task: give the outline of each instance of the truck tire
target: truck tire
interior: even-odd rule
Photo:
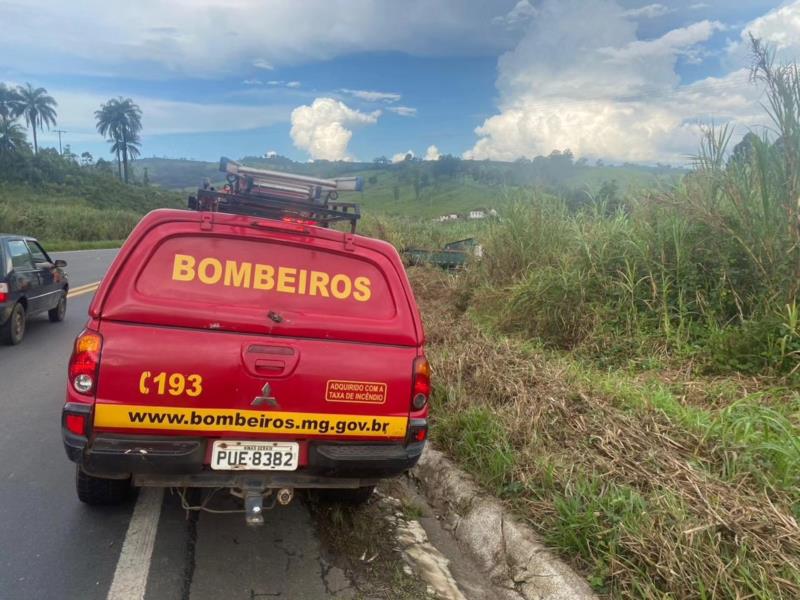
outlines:
[[[80,466],[76,466],[76,491],[80,501],[92,506],[100,506],[121,504],[129,497],[132,489],[130,478],[126,479],[109,479],[91,476],[85,473]]]
[[[18,302],[13,308],[11,314],[5,324],[0,327],[0,340],[3,344],[10,345],[16,345],[20,343],[24,336],[26,325],[26,316],[24,307]]]
[[[49,320],[52,322],[60,322],[64,320],[66,312],[67,300],[66,294],[65,292],[60,296],[58,304],[54,308],[49,310],[48,313]]]
[[[366,503],[374,493],[375,485],[356,488],[326,489],[318,490],[320,500],[330,503],[337,503],[353,505],[360,505]]]

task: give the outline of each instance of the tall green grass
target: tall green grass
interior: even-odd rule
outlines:
[[[141,217],[137,212],[111,209],[107,210],[73,204],[61,205],[43,205],[39,203],[0,202],[0,231],[36,236],[41,239],[78,241],[111,240],[125,239]]]
[[[500,219],[478,234],[485,246],[485,258],[456,277],[442,277],[438,288],[421,272],[416,286],[430,334],[429,354],[437,377],[432,436],[483,484],[526,515],[547,541],[579,565],[595,589],[612,597],[659,598],[794,598],[800,589],[797,520],[800,516],[800,360],[800,76],[796,67],[775,66],[767,52],[755,42],[754,79],[764,85],[773,132],[769,137],[750,134],[733,147],[728,127],[707,129],[692,173],[671,189],[627,198],[621,207],[598,202],[576,210],[557,198],[532,191],[519,193]],[[696,377],[698,370],[729,375],[725,377]],[[771,376],[741,378],[732,371]]]
[[[638,363],[649,365],[673,358],[690,361],[710,372],[793,374],[800,369],[800,102],[800,74],[797,67],[775,65],[768,50],[754,41],[753,79],[765,88],[772,136],[749,134],[731,149],[732,130],[727,127],[709,127],[704,133],[692,172],[671,189],[629,196],[622,206],[610,207],[598,201],[573,210],[558,198],[535,191],[511,191],[514,200],[484,236],[487,257],[464,284],[479,315],[503,331],[523,334],[556,348],[575,349],[605,364]]]
[[[696,358],[709,370],[788,373],[796,368],[800,345],[796,281],[792,272],[799,248],[788,236],[786,223],[758,233],[736,224],[721,201],[716,207],[724,227],[717,227],[707,215],[691,209],[698,196],[689,183],[664,196],[630,199],[626,211],[605,215],[598,206],[570,214],[559,200],[535,195],[520,200],[489,233],[486,242],[486,259],[467,285],[476,290],[472,296],[479,313],[504,331],[524,334],[559,348],[576,349],[611,363],[624,358],[644,359],[654,356]],[[713,175],[697,171],[694,177],[701,181]],[[725,229],[734,227],[737,235],[732,235]]]

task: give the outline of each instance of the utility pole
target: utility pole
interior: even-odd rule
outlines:
[[[54,132],[58,134],[59,142],[59,154],[63,156],[62,145],[62,140],[61,135],[69,132],[62,130],[53,130]]]

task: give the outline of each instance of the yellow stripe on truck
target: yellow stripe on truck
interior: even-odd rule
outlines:
[[[407,425],[407,417],[391,417],[318,413],[268,412],[249,410],[189,408],[154,406],[98,404],[95,407],[94,426],[106,428],[132,429],[177,430],[207,432],[233,432],[267,434],[322,435],[341,437],[365,437],[398,438],[405,436]]]

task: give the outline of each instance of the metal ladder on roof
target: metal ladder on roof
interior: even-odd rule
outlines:
[[[339,201],[339,192],[355,192],[363,190],[363,177],[349,177],[326,179],[275,171],[247,167],[223,156],[220,161],[220,171],[225,173],[227,182],[223,190],[215,190],[207,180],[195,195],[189,197],[189,208],[194,210],[243,214],[318,225],[326,227],[335,222],[344,221],[351,223],[351,233],[355,232],[356,224],[361,215],[358,204]]]

